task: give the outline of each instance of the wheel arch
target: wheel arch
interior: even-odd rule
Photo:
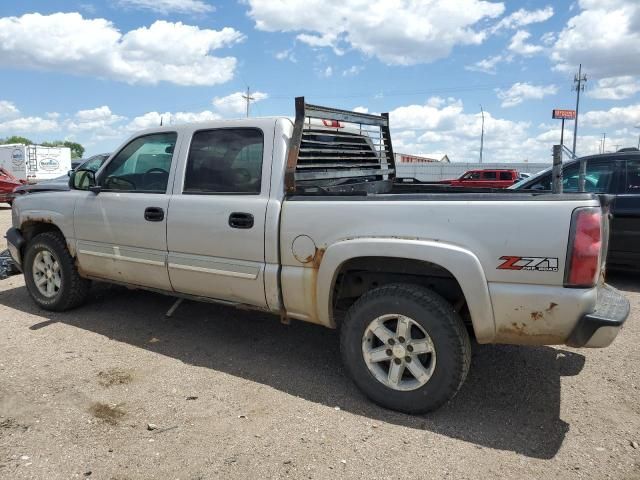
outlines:
[[[24,255],[24,250],[32,239],[37,235],[46,232],[54,232],[58,233],[63,237],[72,256],[75,256],[75,244],[71,240],[69,233],[70,226],[68,219],[58,212],[40,211],[27,211],[20,214],[20,224],[19,229],[25,241],[21,255]]]
[[[369,271],[380,271],[379,265],[396,265],[407,275],[423,275],[436,273],[436,277],[451,278],[459,288],[467,305],[475,338],[482,343],[490,342],[495,337],[495,326],[493,312],[487,282],[481,265],[477,257],[471,252],[463,248],[441,242],[422,240],[379,238],[366,238],[341,241],[329,246],[324,253],[318,272],[317,290],[318,322],[335,328],[337,321],[334,307],[336,303],[336,287],[341,276],[354,264],[359,268],[369,265]],[[411,272],[405,272],[408,265],[412,266]]]

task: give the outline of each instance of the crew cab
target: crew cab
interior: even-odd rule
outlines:
[[[608,269],[640,271],[640,152],[636,148],[624,151],[587,156],[582,158],[586,164],[585,191],[593,193],[608,194],[612,198],[610,202],[610,235],[607,261]],[[551,169],[542,172],[534,177],[522,181],[510,188],[520,190],[547,191],[551,190]],[[581,158],[567,162],[563,167],[563,191],[568,192],[579,192],[579,166]]]
[[[295,122],[286,117],[222,121],[152,128],[131,136],[96,172],[80,169],[70,176],[70,190],[20,196],[13,205],[13,226],[7,233],[8,247],[34,302],[45,310],[62,311],[79,306],[88,299],[91,280],[106,281],[189,299],[214,302],[271,312],[287,323],[294,319],[339,329],[341,353],[346,370],[366,395],[384,407],[412,413],[436,409],[455,395],[467,375],[471,358],[470,342],[533,345],[565,344],[577,347],[605,347],[613,341],[629,313],[629,301],[603,281],[608,221],[598,196],[587,193],[558,194],[505,191],[467,193],[418,185],[399,190],[394,181],[395,170],[388,116],[357,113],[312,105],[297,97]],[[345,128],[333,129],[313,122],[318,119],[342,122]]]
[[[500,188],[506,188],[517,182],[520,178],[517,170],[503,169],[488,169],[486,170],[469,170],[456,179],[450,180],[443,182],[456,187],[469,187]]]

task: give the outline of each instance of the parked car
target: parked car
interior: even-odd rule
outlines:
[[[79,169],[70,176],[71,191],[17,197],[7,238],[13,262],[22,270],[30,297],[42,309],[61,312],[78,306],[87,299],[91,279],[106,281],[195,300],[216,302],[275,313],[287,324],[292,318],[340,329],[340,349],[346,369],[365,394],[384,407],[412,413],[434,410],[453,397],[464,381],[471,361],[470,337],[481,343],[505,343],[529,345],[566,344],[576,347],[605,347],[613,341],[630,311],[627,298],[603,282],[601,272],[608,221],[597,196],[590,194],[558,194],[501,190],[471,194],[450,189],[431,194],[428,186],[413,185],[414,193],[400,194],[393,183],[394,163],[387,115],[372,115],[310,105],[297,98],[295,123],[286,117],[259,118],[157,127],[134,134],[97,172]],[[313,126],[307,118],[334,119],[361,127],[338,130]],[[379,127],[380,152],[365,129]]]
[[[607,265],[611,269],[640,270],[640,152],[635,149],[622,152],[601,154],[585,157],[586,165],[585,188],[586,192],[609,194],[614,196],[611,206],[611,224]],[[526,190],[547,191],[551,190],[551,170],[548,169],[529,179],[512,186],[517,190]],[[563,167],[563,192],[577,192],[579,185],[579,159],[565,163]]]
[[[13,196],[12,193],[16,187],[18,187],[24,183],[18,179],[5,169],[0,168],[0,203],[6,203],[11,204],[13,200]]]
[[[502,188],[506,188],[517,182],[519,178],[519,174],[517,170],[503,169],[492,169],[488,170],[471,170],[466,172],[456,179],[442,182],[457,187],[467,187]]]
[[[36,183],[24,183],[17,186],[13,189],[13,197],[28,193],[32,193],[48,191],[64,191],[69,190],[69,181],[70,171],[69,173],[48,181],[44,181]],[[82,161],[74,170],[81,168],[86,170],[97,171],[111,154],[105,153],[92,156]]]

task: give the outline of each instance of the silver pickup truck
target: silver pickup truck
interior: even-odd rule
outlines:
[[[394,181],[395,165],[387,115],[362,114],[311,105],[297,98],[295,122],[286,117],[236,120],[154,128],[138,133],[125,142],[96,173],[80,170],[70,175],[70,191],[29,194],[15,200],[12,227],[6,234],[12,258],[23,273],[30,296],[43,310],[62,311],[79,306],[87,299],[91,280],[107,281],[189,299],[218,302],[275,313],[287,324],[292,318],[339,329],[343,364],[362,391],[381,406],[411,413],[433,410],[452,398],[465,380],[471,361],[470,342],[534,345],[564,344],[576,347],[605,347],[613,341],[629,313],[629,303],[621,294],[603,282],[609,219],[598,198],[590,194],[559,194],[506,191],[460,193],[454,189],[402,185]]]

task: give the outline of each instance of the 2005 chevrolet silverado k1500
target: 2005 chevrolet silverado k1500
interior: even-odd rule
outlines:
[[[530,345],[565,344],[577,347],[605,347],[613,341],[630,311],[627,299],[603,281],[608,221],[598,197],[588,194],[560,194],[507,191],[464,193],[395,184],[393,155],[387,115],[375,116],[309,105],[297,98],[295,123],[287,118],[246,119],[154,128],[135,135],[120,147],[96,173],[80,170],[70,176],[71,191],[40,193],[17,198],[12,210],[13,226],[7,233],[8,246],[34,301],[43,309],[60,311],[76,307],[86,299],[91,279],[158,291],[178,297],[221,302],[273,312],[284,320],[297,319],[339,329],[343,363],[356,383],[375,403],[404,412],[423,412],[437,408],[454,396],[465,379],[470,363],[470,337],[481,343],[504,343]]]

